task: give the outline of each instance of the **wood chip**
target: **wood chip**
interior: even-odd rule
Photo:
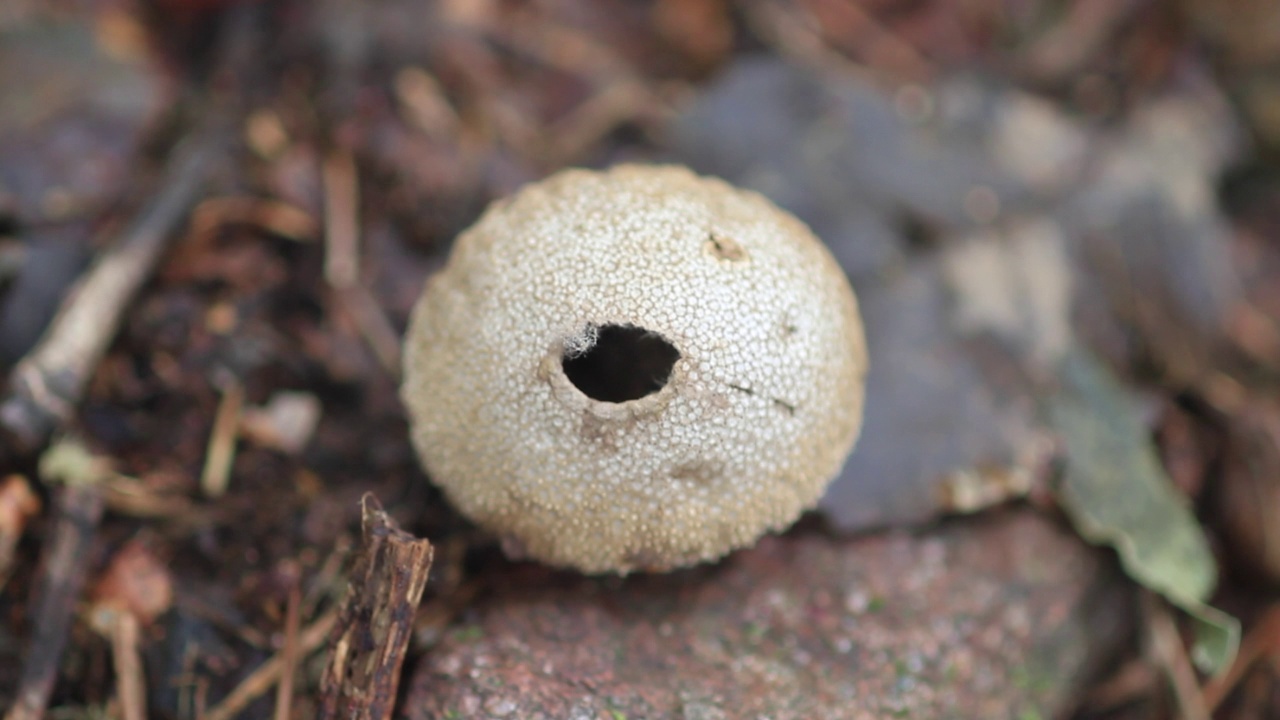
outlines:
[[[330,660],[321,681],[321,719],[334,720],[341,718],[361,718],[367,720],[385,720],[392,716],[402,664],[413,629],[414,616],[427,580],[434,550],[427,540],[417,538],[397,528],[371,493],[362,498],[364,542],[335,634]]]

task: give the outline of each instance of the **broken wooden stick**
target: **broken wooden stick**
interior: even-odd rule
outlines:
[[[433,556],[432,544],[398,529],[371,493],[362,497],[363,545],[333,637],[333,651],[321,681],[320,719],[327,720],[347,719],[386,720],[392,716],[401,669],[413,627],[416,610],[426,583]]]

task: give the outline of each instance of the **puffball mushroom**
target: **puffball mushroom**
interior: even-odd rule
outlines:
[[[413,314],[405,343],[403,399],[410,413],[414,445],[429,475],[466,516],[502,537],[508,554],[593,573],[665,570],[714,559],[789,525],[816,502],[851,450],[861,425],[866,349],[855,297],[840,267],[805,225],[761,196],[679,167],[626,165],[602,172],[567,169],[495,203],[457,241],[446,267],[431,279]]]

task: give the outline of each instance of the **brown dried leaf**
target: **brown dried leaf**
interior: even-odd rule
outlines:
[[[127,613],[135,617],[144,625],[151,624],[170,607],[173,601],[173,580],[166,564],[158,558],[145,542],[134,540],[125,545],[111,560],[106,569],[97,581],[91,593],[96,615],[102,611]]]

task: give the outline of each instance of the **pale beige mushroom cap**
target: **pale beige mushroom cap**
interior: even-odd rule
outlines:
[[[493,205],[457,242],[447,266],[429,282],[406,335],[403,398],[411,415],[413,442],[430,476],[465,515],[502,537],[509,552],[587,572],[661,570],[713,559],[787,526],[816,503],[854,444],[861,422],[866,352],[856,301],[841,269],[804,224],[758,195],[677,167],[623,166],[604,172],[565,170]]]

